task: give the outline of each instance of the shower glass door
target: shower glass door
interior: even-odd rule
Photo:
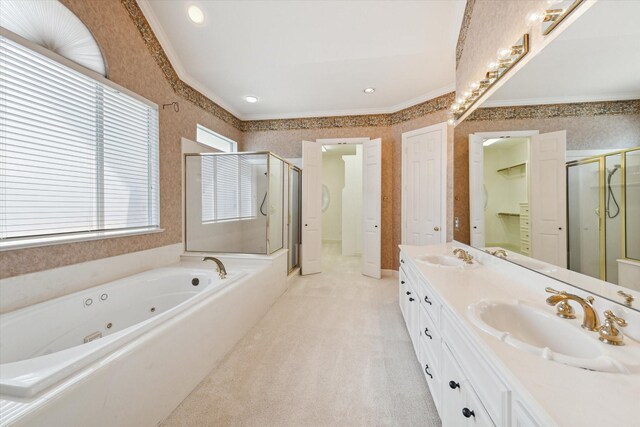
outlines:
[[[289,231],[288,238],[289,258],[288,262],[289,272],[299,265],[300,237],[300,210],[301,206],[300,201],[300,193],[301,189],[300,182],[301,177],[300,170],[292,166],[289,169]]]
[[[568,241],[569,245],[568,266],[570,270],[582,273],[599,279],[604,269],[600,264],[600,256],[601,252],[600,243],[601,218],[600,197],[600,160],[595,159],[568,165],[567,170]]]
[[[622,153],[611,155],[605,157],[604,182],[604,212],[606,248],[606,263],[605,280],[612,283],[618,283],[618,259],[622,258],[622,210],[621,206],[622,202],[622,173],[621,169],[622,157]]]

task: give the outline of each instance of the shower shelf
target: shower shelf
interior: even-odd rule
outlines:
[[[515,169],[519,168],[524,167],[526,166],[526,162],[522,162],[524,163],[521,163],[497,170],[497,172],[506,172]]]
[[[502,212],[498,212],[497,214],[498,216],[513,217],[520,217],[520,213],[514,213]]]

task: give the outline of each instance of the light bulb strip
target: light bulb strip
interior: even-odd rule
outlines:
[[[546,10],[543,15],[545,19],[542,21],[547,23],[552,22],[549,26],[543,30],[542,34],[545,36],[549,34],[567,17],[585,0],[575,0],[566,10],[558,9],[552,9]]]
[[[474,82],[469,85],[469,89],[463,93],[461,97],[458,97],[448,113],[449,117],[448,123],[452,124],[475,104],[482,96],[529,52],[529,34],[524,34],[517,44],[507,49],[500,49],[497,54],[505,58],[495,60],[490,64],[484,78],[478,82]],[[507,51],[510,55],[505,57]]]

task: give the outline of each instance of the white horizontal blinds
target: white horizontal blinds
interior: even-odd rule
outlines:
[[[255,217],[255,205],[254,184],[256,178],[253,173],[254,167],[246,156],[239,156],[240,177],[239,188],[240,192],[239,196],[240,202],[239,211],[240,217],[245,218]]]
[[[0,35],[0,240],[68,233],[158,225],[157,175],[158,171],[158,127],[157,110],[108,86]]]
[[[159,224],[153,214],[158,210],[157,184],[158,144],[153,142],[158,140],[157,127],[152,125],[157,122],[157,111],[122,93],[106,86],[103,91],[103,175],[104,201],[103,212],[104,228],[109,229],[134,228]]]
[[[216,220],[226,220],[239,218],[239,156],[233,155],[228,156],[216,156],[215,180],[216,200],[215,206],[216,214]]]
[[[255,179],[253,171],[254,167],[249,159],[241,155],[221,155],[217,156],[202,156],[201,160],[202,174],[202,222],[235,220],[253,218],[256,210],[255,191]]]
[[[202,188],[202,222],[206,222],[215,221],[215,207],[214,178],[214,165],[215,157],[211,156],[201,156],[201,170],[202,176],[201,180]]]

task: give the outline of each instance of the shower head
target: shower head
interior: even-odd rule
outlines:
[[[615,164],[613,168],[612,169],[608,169],[607,167],[607,171],[610,178],[621,166],[620,164]]]

